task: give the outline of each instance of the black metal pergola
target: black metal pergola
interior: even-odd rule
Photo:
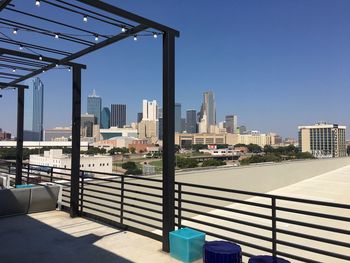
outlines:
[[[127,38],[150,37],[156,38],[162,36],[163,42],[163,174],[163,251],[169,251],[169,242],[168,235],[175,227],[175,213],[174,128],[175,80],[175,38],[179,36],[179,32],[171,28],[119,8],[113,5],[101,1],[91,0],[0,0],[0,89],[14,88],[18,90],[17,135],[16,174],[16,184],[21,184],[22,177],[24,90],[28,87],[22,83],[28,79],[48,70],[59,68],[65,68],[72,71],[72,148],[70,213],[72,217],[78,216],[79,192],[80,138],[81,98],[81,71],[87,67],[74,61],[85,55]],[[80,23],[73,24],[66,21],[66,17],[80,17]],[[69,46],[62,45],[58,40],[69,42]],[[87,27],[91,20],[98,26]],[[52,15],[48,16],[45,10],[49,10]]]

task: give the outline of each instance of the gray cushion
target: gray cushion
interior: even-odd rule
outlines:
[[[57,204],[60,187],[56,185],[52,186],[42,186],[32,187],[31,190],[31,195],[29,208],[28,213],[42,212],[45,211],[55,210]]]
[[[11,215],[24,214],[28,213],[29,202],[30,198],[30,190],[31,189],[28,188],[24,189],[10,189],[0,190],[0,216],[6,216]]]

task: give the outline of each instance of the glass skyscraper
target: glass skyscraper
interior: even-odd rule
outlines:
[[[97,96],[95,91],[94,89],[92,95],[89,95],[87,101],[87,111],[89,114],[93,114],[96,118],[96,124],[100,125],[101,119],[101,110],[102,100],[100,96]]]
[[[37,77],[30,80],[28,84],[29,88],[25,93],[25,113],[24,140],[33,141],[43,141],[43,117],[44,95],[44,83]]]
[[[124,104],[112,104],[111,107],[111,111],[110,124],[112,127],[116,127],[123,128],[126,123],[126,105]]]
[[[195,109],[190,109],[186,111],[186,129],[187,133],[196,133],[197,131],[197,113]]]
[[[106,129],[110,128],[110,109],[108,107],[104,107],[102,110],[101,115],[101,127],[102,129]]]

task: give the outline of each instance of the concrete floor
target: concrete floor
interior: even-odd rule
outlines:
[[[128,262],[153,263],[161,262],[168,263],[180,262],[173,259],[168,254],[161,251],[161,243],[152,239],[130,232],[126,232],[91,221],[81,218],[70,218],[67,213],[59,211],[51,211],[42,213],[4,218],[0,219],[0,262],[5,263],[74,263],[130,263]]]

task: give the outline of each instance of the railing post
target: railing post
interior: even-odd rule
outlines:
[[[81,171],[81,182],[80,197],[80,214],[81,216],[83,212],[84,196],[84,184],[85,176],[84,171]]]
[[[52,184],[53,180],[53,169],[55,168],[51,167],[50,176],[50,181]]]
[[[27,178],[26,183],[28,184],[29,183],[30,175],[30,165],[28,162],[27,169]]]
[[[276,211],[276,197],[272,196],[271,198],[272,214],[272,254],[275,262],[277,255],[277,228]]]
[[[182,219],[182,185],[181,183],[177,183],[178,185],[178,229],[182,228],[181,227]]]
[[[120,224],[123,224],[124,206],[124,186],[125,188],[124,180],[125,180],[124,176],[121,176],[121,189],[120,206]]]

